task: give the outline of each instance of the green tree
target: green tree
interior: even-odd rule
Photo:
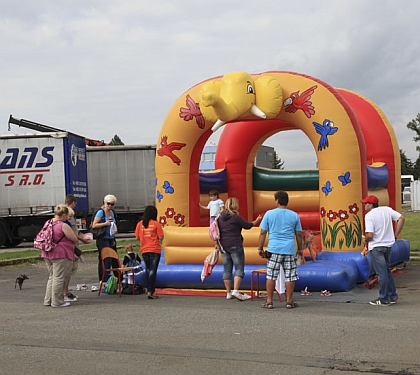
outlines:
[[[413,138],[414,143],[415,142],[420,142],[420,113],[418,113],[415,119],[414,119],[407,124],[407,128],[415,132],[416,134]],[[420,177],[420,153],[417,159],[414,163],[411,163],[412,167],[412,169],[411,173],[407,173],[413,175],[415,179],[419,179]],[[420,152],[420,146],[416,146],[416,151]]]
[[[415,132],[416,134],[417,135],[413,137],[413,141],[415,142],[419,142],[420,140],[420,113],[418,113],[416,119],[414,119],[407,124],[407,128]],[[416,146],[416,150],[420,152],[420,146]]]
[[[118,135],[114,135],[114,136],[109,144],[109,145],[113,146],[124,145],[124,144]]]
[[[414,166],[412,162],[406,155],[404,151],[400,149],[401,167],[401,174],[404,175],[409,175],[413,174]]]
[[[284,161],[281,160],[278,155],[276,151],[274,151],[273,164],[272,170],[273,169],[278,169],[282,170],[284,169],[283,164],[284,166]]]

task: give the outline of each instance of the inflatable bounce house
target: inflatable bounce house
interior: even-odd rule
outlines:
[[[364,211],[360,200],[371,193],[378,196],[380,205],[388,205],[397,210],[401,210],[400,153],[393,129],[380,109],[373,103],[359,94],[343,89],[334,88],[321,81],[303,74],[279,71],[257,74],[236,72],[202,82],[186,91],[175,103],[168,113],[159,136],[156,160],[156,205],[165,236],[161,263],[158,270],[157,288],[223,289],[222,264],[215,265],[211,275],[202,282],[201,275],[204,259],[214,248],[208,229],[208,211],[200,208],[199,203],[207,206],[210,189],[217,189],[224,201],[229,195],[239,198],[241,216],[250,221],[275,206],[274,191],[284,190],[289,194],[289,208],[299,213],[303,228],[318,232],[322,249],[315,261],[298,266],[299,279],[295,289],[342,291],[351,289],[356,283],[366,281],[373,272],[369,255],[363,258]],[[277,132],[300,129],[308,138],[316,151],[318,169],[309,170],[274,170],[259,168],[254,165],[256,153],[265,140]],[[242,289],[249,289],[252,270],[263,267],[266,261],[257,254],[259,227],[243,231],[246,265]],[[207,139],[216,131],[222,132],[218,144],[214,172],[199,173],[200,158]],[[397,240],[392,251],[392,260],[394,264],[409,260],[409,243],[405,240]]]

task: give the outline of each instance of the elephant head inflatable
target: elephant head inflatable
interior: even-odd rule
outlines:
[[[282,90],[279,82],[274,78],[268,75],[261,75],[255,79],[246,72],[236,72],[226,74],[220,79],[207,82],[202,85],[200,91],[200,109],[205,119],[214,123],[212,130],[214,132],[226,123],[231,121],[251,118],[255,116],[265,119],[276,118],[282,107]]]

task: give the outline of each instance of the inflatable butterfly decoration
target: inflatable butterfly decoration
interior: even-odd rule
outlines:
[[[328,196],[328,195],[332,190],[331,183],[330,181],[326,181],[326,182],[325,186],[321,189],[323,193],[327,196]]]

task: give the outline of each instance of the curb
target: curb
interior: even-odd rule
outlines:
[[[15,258],[11,259],[3,260],[0,261],[0,267],[14,265],[16,265],[33,261],[38,261],[42,260],[41,256],[32,256],[34,257]],[[91,253],[99,251],[96,249],[91,249],[89,250],[83,250],[84,253]]]

